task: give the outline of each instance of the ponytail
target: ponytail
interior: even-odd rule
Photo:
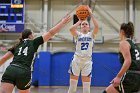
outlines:
[[[133,38],[134,34],[134,26],[132,22],[128,22],[127,24],[125,23],[122,24],[120,30],[123,30],[125,34],[126,37],[129,38]]]
[[[25,29],[21,34],[19,38],[17,43],[8,50],[13,50],[14,49],[25,39],[29,37],[30,34],[31,36],[32,32],[30,29]]]

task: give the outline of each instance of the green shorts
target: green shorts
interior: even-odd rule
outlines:
[[[132,73],[125,73],[127,74],[123,76],[125,77],[123,77],[121,82],[119,86],[115,88],[120,92],[118,93],[131,93],[136,92],[140,90],[140,74]]]
[[[6,70],[3,75],[2,78],[1,82],[11,83],[11,84],[15,85],[18,89],[23,90],[29,89],[31,85],[31,71],[17,66],[16,66],[11,65],[7,67]]]

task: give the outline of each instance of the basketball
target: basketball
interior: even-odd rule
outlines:
[[[88,9],[87,9],[86,5],[80,5],[76,10],[76,14],[79,19],[81,20],[85,20],[89,15]]]

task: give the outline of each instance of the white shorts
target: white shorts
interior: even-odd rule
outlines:
[[[92,75],[92,58],[86,58],[80,57],[76,55],[74,55],[74,58],[71,63],[70,68],[68,72],[73,75],[78,76],[81,74],[81,76],[87,76],[91,77]]]

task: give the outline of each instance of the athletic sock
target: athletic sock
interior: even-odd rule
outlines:
[[[90,93],[90,82],[83,82],[83,93]]]
[[[70,84],[69,88],[68,93],[76,93],[78,80],[70,79]]]

